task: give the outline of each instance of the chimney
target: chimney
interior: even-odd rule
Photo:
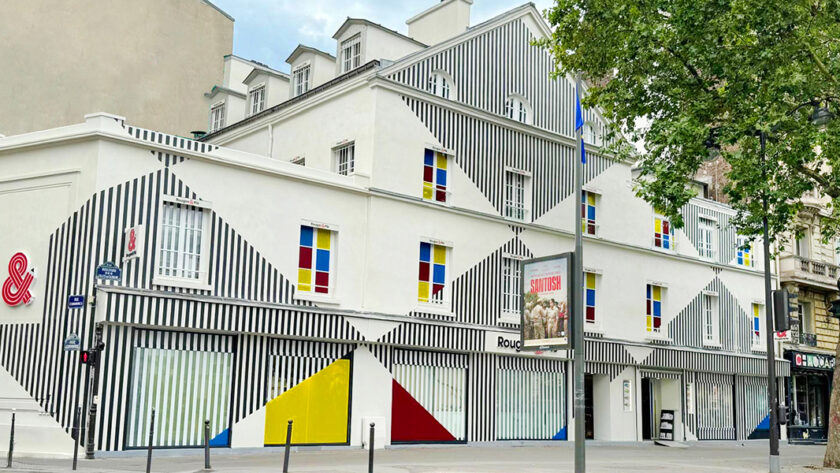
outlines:
[[[470,24],[470,10],[473,0],[441,0],[439,3],[407,20],[405,24],[409,26],[408,35],[414,39],[428,45],[433,45],[445,41],[466,31]]]

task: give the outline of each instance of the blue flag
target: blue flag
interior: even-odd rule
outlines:
[[[576,106],[575,129],[576,133],[579,130],[583,132],[584,121],[583,114],[578,91],[576,89]],[[586,157],[585,144],[583,138],[581,138],[581,160],[583,164],[586,164]]]

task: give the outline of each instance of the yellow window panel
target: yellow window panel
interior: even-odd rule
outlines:
[[[587,200],[588,204],[594,206],[595,204],[595,195],[591,193],[587,193]]]
[[[329,230],[321,229],[317,229],[317,249],[324,249],[329,250],[331,241],[331,233]]]
[[[653,286],[652,288],[653,300],[656,301],[661,301],[661,288],[658,286]]]
[[[423,191],[423,198],[426,199],[432,199],[434,195],[434,192],[432,184],[424,182]]]
[[[446,247],[443,246],[433,245],[434,251],[434,264],[446,264]]]
[[[661,233],[662,231],[662,220],[657,218],[656,220],[655,218],[655,232],[657,233]]]
[[[421,280],[418,284],[418,300],[421,302],[428,302],[429,292],[429,283]]]
[[[595,289],[595,274],[591,273],[587,273],[586,276],[586,287],[589,289]]]
[[[446,170],[447,168],[447,156],[441,153],[437,153],[436,164],[436,168]]]
[[[311,279],[311,270],[309,269],[303,269],[299,268],[298,273],[298,283],[301,284],[311,284],[312,280]]]

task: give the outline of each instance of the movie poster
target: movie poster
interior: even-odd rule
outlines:
[[[571,253],[524,261],[522,268],[522,305],[521,336],[523,349],[543,349],[569,346],[571,325],[571,308],[569,292]]]

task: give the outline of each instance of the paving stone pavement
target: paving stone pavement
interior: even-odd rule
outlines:
[[[542,473],[573,472],[573,441],[553,444],[510,444],[454,446],[401,447],[375,451],[375,473]],[[606,443],[592,442],[587,445],[587,471],[591,473],[640,472],[718,473],[723,472],[750,473],[767,472],[767,441],[750,441],[746,442],[711,442],[693,443],[684,449],[656,446],[651,443]],[[344,448],[292,451],[289,472],[312,473],[367,473],[367,451],[355,448]],[[211,461],[214,472],[282,472],[283,448],[213,451]],[[79,471],[89,473],[112,472],[145,472],[145,451],[101,453],[96,460],[79,460]],[[781,454],[784,473],[840,472],[820,468],[825,446],[800,446],[782,445]],[[163,473],[203,472],[203,452],[199,450],[161,450],[154,453],[152,471]],[[0,468],[0,472],[70,472],[70,459],[46,459],[18,458],[11,469]]]

